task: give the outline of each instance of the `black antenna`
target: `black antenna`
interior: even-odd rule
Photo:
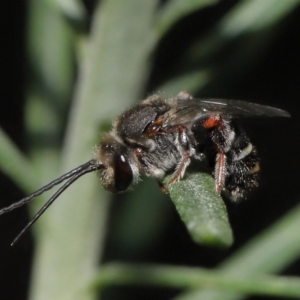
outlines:
[[[86,163],[81,165],[58,178],[26,197],[15,203],[11,204],[11,205],[0,210],[0,215],[4,214],[24,205],[25,204],[29,202],[34,198],[53,188],[54,186],[59,184],[69,178],[73,176],[82,170],[87,168],[92,165],[95,165],[95,161],[91,160]]]
[[[102,164],[98,163],[94,160],[91,160],[86,163],[72,170],[51,182],[45,186],[30,195],[11,205],[7,207],[0,210],[0,215],[11,211],[29,202],[34,198],[40,195],[46,191],[49,190],[60,183],[71,177],[53,196],[49,199],[33,218],[18,235],[11,244],[12,247],[26,231],[33,225],[46,210],[72,183],[82,176],[86,174],[103,168]]]

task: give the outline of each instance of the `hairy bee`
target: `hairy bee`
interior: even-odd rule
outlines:
[[[223,189],[230,193],[233,199],[243,197],[244,193],[258,185],[259,159],[256,150],[245,133],[239,131],[232,122],[232,118],[257,116],[278,117],[290,117],[289,113],[280,109],[236,100],[208,99],[195,99],[186,92],[180,92],[176,97],[167,98],[161,93],[154,94],[123,113],[114,121],[112,130],[104,136],[101,142],[95,149],[93,159],[63,175],[32,194],[13,204],[0,210],[0,215],[23,205],[37,196],[68,179],[60,189],[54,194],[14,240],[13,245],[25,231],[34,223],[68,186],[85,174],[95,171],[99,172],[102,185],[107,190],[115,193],[124,191],[138,182],[141,173],[155,178],[161,183],[166,174],[171,173],[171,178],[165,188],[169,185],[180,180],[193,159],[200,160],[207,158],[214,161],[214,168],[213,173],[215,180],[216,191],[219,195]]]

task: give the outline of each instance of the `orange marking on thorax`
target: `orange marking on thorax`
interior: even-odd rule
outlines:
[[[150,137],[154,136],[160,131],[163,124],[163,120],[162,119],[158,119],[156,120],[152,123],[150,124],[146,130],[146,135],[147,133],[148,137]]]
[[[180,132],[184,132],[186,129],[186,127],[182,125],[178,125],[178,131]]]

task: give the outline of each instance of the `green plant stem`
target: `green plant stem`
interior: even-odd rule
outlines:
[[[101,288],[102,289],[110,285],[131,285],[156,286],[183,289],[192,289],[202,287],[208,287],[216,289],[235,291],[256,295],[292,297],[300,298],[300,279],[293,277],[263,276],[247,277],[228,275],[220,272],[207,270],[202,268],[144,265],[136,265],[116,263],[104,265],[101,270],[92,286]]]
[[[61,157],[60,163],[61,174],[90,159],[93,146],[100,142],[101,134],[100,129],[106,122],[111,122],[115,116],[138,99],[148,72],[149,56],[152,50],[152,32],[151,25],[157,1],[129,1],[125,6],[123,1],[117,0],[106,0],[100,2],[95,12],[90,36],[87,41],[86,51],[80,61],[78,81],[66,133],[65,142]],[[96,175],[90,174],[81,179],[60,197],[59,202],[52,206],[43,217],[43,227],[39,227],[39,231],[37,235],[37,257],[35,263],[32,283],[31,298],[39,300],[56,299],[72,300],[77,299],[83,300],[96,298],[95,294],[85,294],[86,287],[94,276],[97,269],[97,265],[103,251],[110,194],[104,192]]]

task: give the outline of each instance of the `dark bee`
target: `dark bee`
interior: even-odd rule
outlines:
[[[94,158],[86,163],[65,174],[32,194],[13,204],[0,210],[0,215],[23,205],[37,196],[68,179],[60,189],[54,194],[14,240],[13,245],[20,237],[44,212],[68,186],[85,174],[95,171],[99,171],[101,182],[105,189],[114,193],[125,191],[138,182],[141,173],[155,178],[161,183],[166,174],[171,173],[171,178],[164,188],[166,190],[169,185],[180,180],[193,159],[200,160],[206,159],[213,160],[216,191],[219,195],[225,189],[233,199],[243,197],[244,193],[258,185],[259,159],[255,148],[246,135],[238,130],[233,124],[232,119],[240,117],[263,116],[271,117],[275,116],[290,117],[289,113],[280,109],[236,100],[206,99],[194,99],[186,92],[182,92],[173,98],[165,98],[162,93],[155,94],[126,111],[117,118],[110,133],[106,134],[99,145],[94,149]]]

